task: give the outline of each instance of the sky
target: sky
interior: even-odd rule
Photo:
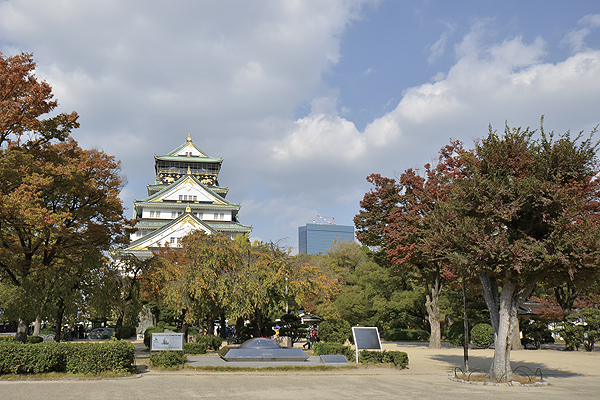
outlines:
[[[352,225],[364,194],[372,188],[365,178],[373,172],[393,178],[409,168],[419,168],[436,160],[440,149],[451,140],[462,140],[468,149],[491,128],[502,132],[505,126],[538,128],[543,114],[545,131],[587,133],[600,123],[600,1],[566,1],[410,0],[233,0],[210,1],[96,0],[0,0],[0,50],[6,56],[29,51],[37,63],[36,75],[50,83],[59,105],[57,112],[78,111],[81,126],[72,135],[83,148],[98,148],[120,160],[128,183],[120,195],[131,218],[133,201],[147,196],[146,185],[154,182],[154,154],[165,154],[185,142],[189,131],[195,144],[211,156],[224,158],[218,183],[229,188],[227,199],[241,205],[240,222],[254,227],[250,238],[277,242],[298,251],[298,228],[321,216],[342,225]]]

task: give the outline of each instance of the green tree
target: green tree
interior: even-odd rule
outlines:
[[[461,161],[456,166],[447,199],[436,208],[431,230],[426,242],[432,256],[441,257],[466,276],[478,276],[483,284],[483,294],[487,304],[495,337],[495,351],[490,373],[496,379],[511,377],[510,359],[511,336],[517,328],[517,309],[529,296],[537,284],[554,286],[569,276],[572,280],[583,279],[597,270],[597,254],[600,249],[598,216],[598,187],[596,157],[596,145],[590,138],[585,140],[579,135],[573,139],[567,133],[557,138],[541,129],[539,139],[532,140],[533,131],[507,128],[502,136],[491,130],[487,137],[479,141],[471,153],[455,147],[453,155]]]
[[[118,194],[123,184],[119,163],[99,150],[83,150],[69,137],[70,131],[78,126],[76,113],[58,115],[43,119],[43,115],[49,113],[57,106],[48,84],[37,80],[33,73],[35,66],[31,55],[25,54],[4,58],[0,53],[0,279],[22,289],[16,307],[22,311],[16,339],[24,341],[29,320],[37,316],[37,312],[28,307],[29,298],[37,294],[30,291],[30,274],[38,274],[38,281],[49,280],[40,274],[60,275],[64,272],[60,267],[79,261],[90,248],[105,250],[120,236],[123,222],[122,207]]]

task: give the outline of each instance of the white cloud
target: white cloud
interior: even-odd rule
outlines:
[[[592,29],[600,27],[600,14],[588,14],[581,19],[578,23],[582,28],[578,29],[574,29],[569,32],[563,40],[563,43],[567,44],[572,48],[573,52],[579,52],[588,49],[585,43],[585,38],[591,33]]]
[[[454,24],[449,23],[445,22],[444,23],[446,30],[441,34],[439,39],[429,48],[430,54],[428,58],[428,62],[430,65],[434,64],[437,60],[441,58],[445,52],[446,45],[450,36],[454,32],[455,28]]]
[[[535,124],[544,113],[548,129],[580,130],[598,123],[597,105],[600,101],[600,53],[584,44],[591,30],[600,26],[600,14],[586,15],[568,39],[576,53],[559,63],[544,62],[549,47],[541,37],[529,42],[519,36],[490,42],[487,32],[489,20],[480,19],[454,48],[456,63],[433,76],[431,82],[398,89],[391,111],[372,121],[361,132],[350,119],[347,105],[338,103],[338,89],[328,87],[322,78],[341,59],[340,42],[346,28],[361,17],[360,8],[371,0],[296,1],[292,0],[197,1],[109,0],[100,2],[11,0],[0,2],[0,44],[4,52],[32,51],[39,65],[38,76],[48,79],[60,104],[60,111],[79,111],[82,125],[74,135],[84,147],[99,147],[121,159],[130,184],[122,195],[128,208],[134,198],[142,198],[154,177],[153,154],[163,154],[182,143],[190,130],[194,141],[211,155],[224,158],[219,183],[230,187],[229,200],[242,203],[241,222],[255,225],[255,235],[266,240],[289,236],[270,232],[292,232],[318,214],[335,216],[338,223],[349,222],[368,186],[364,178],[375,171],[386,175],[429,162],[450,138],[466,140],[486,134],[488,122],[501,129],[505,119],[512,125]],[[439,60],[452,46],[453,25],[448,24],[422,62]],[[362,66],[365,75],[379,78],[387,69],[370,62]],[[301,118],[293,117],[299,104],[311,104],[311,113]]]

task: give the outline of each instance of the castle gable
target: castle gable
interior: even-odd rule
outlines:
[[[179,247],[181,242],[181,238],[189,234],[194,231],[201,230],[209,234],[213,234],[217,232],[202,221],[191,214],[187,213],[147,235],[133,242],[126,248],[122,252],[124,253],[142,251],[164,246],[175,247]]]

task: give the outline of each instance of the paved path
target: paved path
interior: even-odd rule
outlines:
[[[555,350],[524,350],[512,352],[512,367],[523,365],[533,369],[540,367],[552,385],[544,387],[507,387],[470,385],[449,381],[448,374],[453,367],[462,365],[462,348],[444,348],[440,350],[429,350],[424,344],[394,343],[384,343],[384,349],[407,351],[410,361],[409,368],[404,370],[381,367],[374,367],[326,372],[289,372],[211,373],[186,370],[177,372],[146,372],[135,378],[103,380],[15,381],[0,381],[0,399],[41,399],[52,398],[119,399],[143,400],[172,398],[177,399],[273,399],[306,398],[310,399],[375,398],[389,399],[396,398],[421,399],[426,397],[436,399],[479,398],[510,399],[517,398],[550,400],[570,398],[585,399],[600,399],[600,352],[566,352]],[[470,350],[470,367],[488,370],[494,350]]]

